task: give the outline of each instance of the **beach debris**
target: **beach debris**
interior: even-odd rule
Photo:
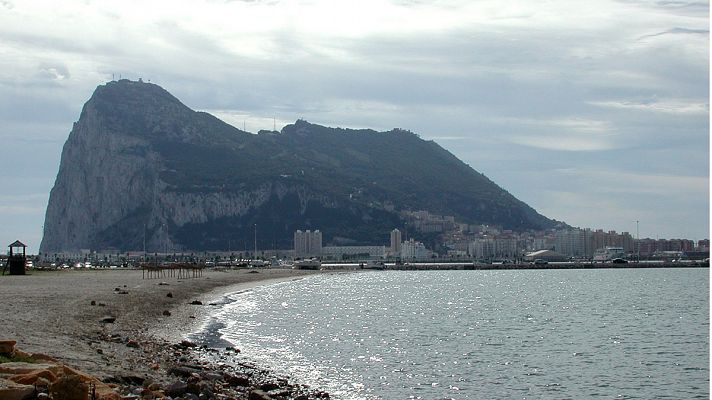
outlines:
[[[271,400],[272,398],[264,391],[259,389],[255,389],[250,392],[249,396],[249,400]]]
[[[246,375],[232,375],[234,374],[225,373],[224,376],[225,381],[232,386],[238,386],[245,387],[250,385],[250,380],[248,376]]]
[[[182,340],[179,344],[175,344],[173,347],[177,349],[181,349],[185,350],[185,349],[197,347],[197,344],[187,340]]]
[[[144,385],[145,381],[147,380],[143,377],[135,375],[123,375],[118,379],[123,382],[127,384],[139,386]]]
[[[195,300],[190,303],[192,305],[203,305],[203,303],[202,302],[198,300]]]
[[[168,371],[169,374],[185,378],[187,378],[201,371],[200,370],[189,366],[183,365],[171,367]]]
[[[138,342],[134,340],[128,340],[128,342],[126,344],[127,347],[134,348],[139,348],[140,346]]]
[[[171,312],[167,310],[164,310],[162,314],[162,315],[167,316],[171,316]]]
[[[278,383],[274,382],[264,382],[258,387],[262,390],[266,391],[266,392],[280,388],[280,386]]]
[[[116,317],[112,316],[104,316],[100,321],[100,322],[105,323],[114,323],[116,319]]]
[[[157,284],[160,286],[168,286],[170,285],[166,282],[161,282]]]
[[[96,305],[96,301],[92,300],[90,304],[91,306],[95,306]]]
[[[177,381],[171,384],[170,384],[164,388],[164,392],[167,396],[176,397],[184,395],[187,391],[188,387],[186,383],[181,381]]]
[[[166,296],[166,297],[170,298],[174,297],[173,296],[172,292],[168,292]]]
[[[98,303],[98,306],[103,307],[107,306],[106,305],[105,303]]]

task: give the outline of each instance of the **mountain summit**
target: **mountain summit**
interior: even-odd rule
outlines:
[[[251,248],[256,224],[261,248],[290,248],[295,229],[321,229],[325,243],[337,242],[369,244],[385,242],[390,229],[404,226],[403,212],[425,210],[435,214],[454,216],[458,222],[497,225],[513,230],[544,229],[555,224],[452,155],[433,141],[425,141],[412,132],[397,129],[385,132],[324,127],[299,120],[278,132],[262,131],[256,135],[236,129],[209,114],[191,110],[165,90],[155,84],[122,80],[99,86],[84,107],[63,148],[59,172],[49,200],[40,252],[45,253],[83,249],[127,251],[144,249],[151,252]]]

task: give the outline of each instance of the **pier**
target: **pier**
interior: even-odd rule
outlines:
[[[202,272],[205,267],[204,265],[181,263],[175,263],[166,265],[144,264],[141,265],[143,279],[150,279],[173,278],[183,279],[198,278],[202,277]]]

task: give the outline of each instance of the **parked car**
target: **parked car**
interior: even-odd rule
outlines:
[[[612,263],[617,264],[624,264],[628,263],[628,261],[622,258],[615,258],[611,260]]]
[[[533,262],[534,265],[547,265],[548,263],[548,261],[543,259],[535,259]]]

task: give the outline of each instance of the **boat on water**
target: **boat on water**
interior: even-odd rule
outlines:
[[[294,264],[293,268],[296,269],[319,270],[321,266],[321,262],[317,259],[307,259],[303,260],[298,260],[294,262]]]

